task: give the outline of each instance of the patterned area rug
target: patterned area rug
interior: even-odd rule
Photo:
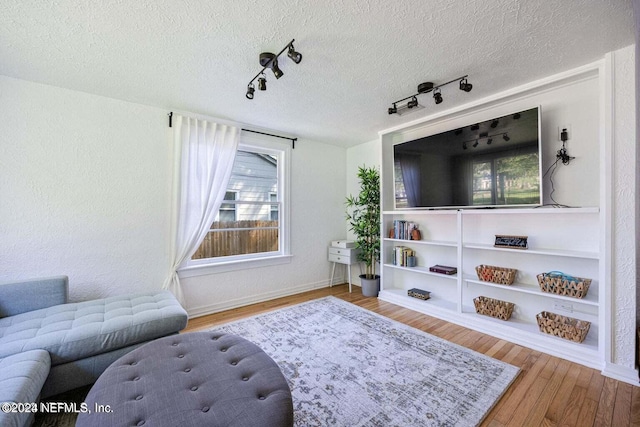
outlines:
[[[219,326],[212,329],[239,335],[257,344],[278,363],[289,383],[293,395],[295,424],[299,427],[322,426],[403,426],[474,426],[479,424],[518,374],[518,368],[446,341],[333,297],[327,297]]]

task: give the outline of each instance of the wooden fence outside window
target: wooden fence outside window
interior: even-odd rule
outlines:
[[[257,253],[278,251],[278,221],[263,221],[249,220],[251,221],[219,222],[214,222],[209,233],[205,237],[201,245],[192,257],[194,260],[199,259]]]

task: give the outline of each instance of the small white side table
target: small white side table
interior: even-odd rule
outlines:
[[[336,264],[341,264],[346,265],[348,270],[348,274],[349,292],[353,291],[352,290],[351,271],[351,265],[358,263],[358,254],[359,250],[354,248],[348,248],[333,246],[329,246],[328,251],[328,260],[333,263],[331,276],[330,283],[330,288],[333,284],[333,281],[335,272]]]

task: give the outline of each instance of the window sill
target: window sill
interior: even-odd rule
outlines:
[[[291,262],[292,255],[279,255],[275,256],[261,258],[223,262],[199,265],[193,265],[180,268],[178,271],[179,278],[185,278],[194,277],[247,269],[286,264]]]

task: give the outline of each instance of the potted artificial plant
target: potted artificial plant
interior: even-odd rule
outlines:
[[[356,246],[359,250],[358,259],[366,264],[366,273],[359,276],[361,280],[361,288],[364,296],[377,296],[380,288],[380,276],[375,273],[377,260],[379,259],[380,247],[380,175],[378,169],[373,167],[369,168],[363,166],[358,169],[358,176],[360,184],[360,192],[355,198],[352,194],[346,198],[347,213],[350,229],[356,236]]]

